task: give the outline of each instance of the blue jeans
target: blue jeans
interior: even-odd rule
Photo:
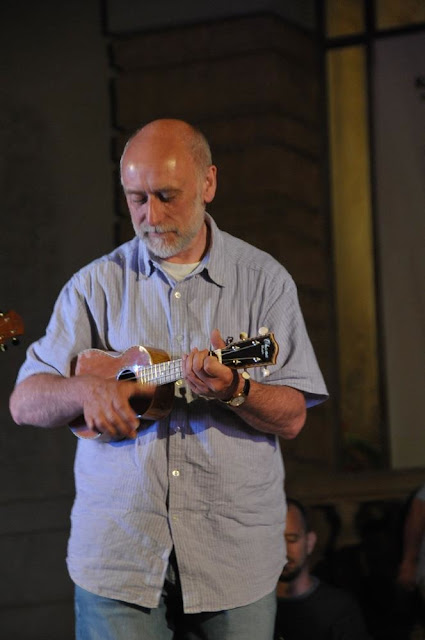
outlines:
[[[196,614],[183,614],[181,602],[181,593],[175,592],[175,586],[166,581],[158,608],[151,609],[99,596],[86,591],[77,586],[75,590],[76,640],[272,640],[273,636],[276,610],[276,597],[274,592],[251,604],[233,609],[217,612],[208,612]]]

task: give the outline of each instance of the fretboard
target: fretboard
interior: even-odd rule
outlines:
[[[137,375],[136,373],[137,380],[143,384],[148,384],[163,385],[174,382],[183,378],[182,367],[182,359],[177,359],[177,360],[161,362],[153,365],[137,367]]]

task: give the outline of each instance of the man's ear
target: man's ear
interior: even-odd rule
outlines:
[[[216,192],[217,182],[217,170],[216,166],[212,165],[208,169],[204,180],[203,191],[203,201],[205,204],[211,202],[214,198]]]
[[[317,536],[315,532],[311,531],[307,533],[307,550],[309,556],[313,551],[317,541]]]

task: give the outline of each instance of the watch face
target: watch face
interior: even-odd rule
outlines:
[[[230,405],[234,407],[237,407],[241,405],[245,402],[245,397],[244,395],[241,395],[237,396],[230,401]]]

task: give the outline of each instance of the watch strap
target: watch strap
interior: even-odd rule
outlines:
[[[246,372],[242,372],[242,376],[244,379],[244,385],[242,391],[236,394],[228,400],[223,400],[222,403],[232,406],[239,406],[237,399],[244,399],[239,403],[242,404],[249,393],[250,387],[250,375]]]

